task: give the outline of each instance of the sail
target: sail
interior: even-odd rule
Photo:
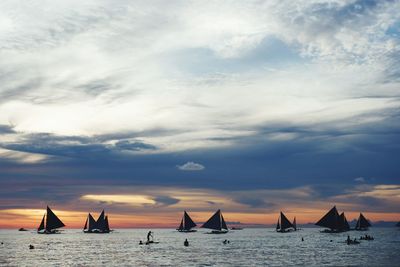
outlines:
[[[108,219],[108,216],[105,216],[105,227],[104,231],[107,232],[109,232],[110,231]]]
[[[317,225],[323,227],[329,228],[332,230],[338,230],[339,223],[339,215],[337,211],[336,206],[334,206],[331,210],[320,219],[316,224]]]
[[[227,230],[228,230],[228,228],[225,221],[223,216],[221,212],[220,215],[221,213],[221,228]]]
[[[296,217],[294,217],[293,223],[293,227],[295,231],[297,230]]]
[[[339,217],[339,224],[338,229],[342,231],[346,231],[350,230],[350,227],[346,218],[344,212],[342,212]]]
[[[88,219],[87,217],[83,230],[86,230],[88,227]]]
[[[104,231],[106,228],[105,214],[104,209],[98,218],[96,222],[96,229],[100,229],[98,230]]]
[[[291,223],[283,213],[283,212],[280,213],[281,225],[281,230],[284,230],[292,227],[294,228],[293,224]]]
[[[88,230],[91,231],[95,229],[97,229],[97,224],[95,220],[91,214],[89,212],[88,219]]]
[[[184,230],[184,225],[183,227],[184,223],[183,221],[185,220],[182,218],[179,226],[177,230],[181,231]]]
[[[37,231],[41,231],[41,230],[45,229],[45,215],[44,215],[40,224],[37,230]]]
[[[184,223],[184,228],[185,230],[189,230],[194,227],[196,227],[196,225],[187,213],[188,212],[184,211],[184,219],[183,217]]]
[[[46,227],[45,227],[47,231],[51,231],[51,230],[59,228],[65,226],[63,222],[55,215],[51,209],[47,206],[47,212],[46,223]]]
[[[371,226],[371,225],[368,220],[364,217],[362,213],[361,212],[357,222],[356,227],[357,230],[364,229],[365,229]]]
[[[280,225],[279,218],[278,219],[276,227],[276,230],[279,230],[280,229]]]
[[[228,229],[227,228],[225,221],[224,221],[220,210],[216,211],[213,216],[206,222],[200,227],[205,228],[216,230]],[[221,219],[222,217],[222,221]]]

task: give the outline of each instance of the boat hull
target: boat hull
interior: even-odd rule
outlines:
[[[83,231],[84,233],[91,234],[101,234],[110,233],[110,231],[105,231],[94,230],[90,231]]]
[[[223,231],[215,230],[208,233],[209,234],[225,234],[229,232],[227,231]]]
[[[188,233],[197,232],[197,230],[181,230],[177,229],[178,232],[184,233]]]
[[[58,230],[52,230],[50,231],[46,230],[44,231],[39,231],[36,233],[41,234],[59,234],[62,233]]]

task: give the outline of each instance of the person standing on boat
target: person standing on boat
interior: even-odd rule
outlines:
[[[151,231],[149,231],[147,235],[147,242],[149,243],[153,238],[153,235]],[[150,239],[151,237],[151,240]]]

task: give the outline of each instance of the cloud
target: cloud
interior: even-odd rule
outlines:
[[[363,177],[358,177],[353,180],[357,182],[364,183],[365,182],[365,178]]]
[[[157,205],[161,205],[168,206],[176,204],[181,200],[173,197],[167,196],[158,196],[154,198],[154,202],[155,201]]]
[[[202,165],[198,163],[192,162],[188,162],[182,165],[177,165],[177,167],[179,170],[186,171],[200,171],[205,169],[206,168]]]
[[[56,180],[60,188],[71,187],[82,195],[112,195],[111,184],[123,192],[123,187],[154,186],[223,191],[229,199],[204,194],[216,207],[234,201],[237,209],[260,209],[265,204],[278,202],[279,193],[290,199],[314,201],[332,201],[354,189],[354,177],[375,177],[374,184],[398,184],[398,157],[400,149],[400,96],[399,92],[400,56],[400,2],[364,0],[350,1],[292,1],[286,0],[256,1],[147,1],[61,1],[46,1],[46,8],[32,0],[22,5],[10,0],[0,2],[0,187],[8,185],[11,181],[46,186]],[[181,198],[170,192],[147,192],[148,200],[154,204],[156,196],[169,196],[159,202],[171,203]],[[26,205],[40,190],[27,188],[17,194],[18,202]],[[187,173],[172,168],[178,161],[186,164],[176,166],[180,170],[201,170],[202,179],[187,179]],[[352,196],[358,207],[365,207],[364,202],[373,202],[376,195]],[[50,201],[63,193],[53,189],[43,192],[44,199]],[[392,208],[386,200],[380,202],[380,210]],[[9,194],[5,205],[18,205]],[[261,193],[254,195],[254,190],[266,190],[273,198]],[[106,189],[97,191],[93,189],[95,184]],[[83,184],[96,192],[84,189]],[[171,206],[182,205],[183,200]],[[196,159],[197,164],[186,159]]]

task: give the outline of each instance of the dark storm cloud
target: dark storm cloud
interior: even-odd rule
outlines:
[[[78,136],[62,136],[45,133],[39,133],[37,134],[31,134],[25,135],[19,140],[15,142],[11,142],[0,144],[0,147],[10,150],[38,154],[76,158],[89,157],[89,159],[111,157],[109,154],[121,150],[130,150],[134,151],[147,150],[153,150],[157,148],[153,145],[147,144],[139,140],[121,140],[115,143],[115,145],[103,143],[110,140],[103,136],[94,137]]]

